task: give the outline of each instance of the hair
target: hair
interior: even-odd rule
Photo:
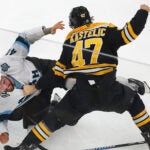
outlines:
[[[91,17],[89,12],[87,8],[83,6],[78,6],[80,7],[74,7],[70,13],[69,18],[69,25],[71,28],[75,28],[79,27],[83,25],[86,25],[92,23],[93,19],[93,17]]]

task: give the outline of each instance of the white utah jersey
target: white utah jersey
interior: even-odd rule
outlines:
[[[5,56],[1,57],[0,60],[0,71],[2,74],[7,76],[13,80],[15,87],[15,89],[22,89],[22,85],[27,84],[33,84],[37,83],[37,82],[41,76],[42,75],[40,71],[35,67],[33,63],[27,60],[26,59],[27,56],[29,52],[30,46],[30,44],[34,43],[37,40],[44,36],[44,31],[43,33],[42,27],[41,27],[33,30],[32,30],[19,34],[11,48],[8,51]],[[10,97],[4,98],[0,97],[0,114],[5,113],[9,110],[9,111],[16,107],[18,104],[18,98],[14,98],[13,92],[15,91],[15,90],[12,92],[9,92]],[[10,107],[10,101],[8,101],[10,100],[15,102]],[[8,100],[5,99],[9,99],[9,100]]]
[[[18,81],[23,84],[35,84],[38,80],[40,78],[41,74],[33,64],[33,63],[25,59],[27,56],[29,52],[30,46],[30,44],[41,38],[44,34],[42,28],[43,27],[41,27],[33,31],[32,33],[32,30],[19,34],[19,35],[16,39],[13,45],[6,54],[6,55],[1,58],[0,59],[0,70],[2,74],[12,77]]]

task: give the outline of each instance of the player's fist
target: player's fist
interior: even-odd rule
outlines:
[[[5,132],[3,133],[1,133],[0,136],[0,142],[3,144],[7,143],[9,140],[9,134]]]
[[[148,5],[144,4],[143,3],[140,7],[140,9],[146,10],[146,11],[150,12],[150,7]]]

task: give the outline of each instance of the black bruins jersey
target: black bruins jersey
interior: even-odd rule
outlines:
[[[115,70],[118,63],[117,56],[117,51],[119,48],[121,46],[129,43],[136,39],[140,33],[143,29],[148,15],[148,12],[144,10],[141,9],[137,11],[136,15],[132,18],[130,22],[127,22],[125,26],[121,29],[118,28],[114,25],[110,23],[104,23],[100,22],[96,23],[92,23],[88,25],[86,25],[73,29],[67,36],[63,46],[63,50],[60,58],[57,62],[54,70],[56,75],[61,76],[65,78],[68,75],[74,73],[83,73],[89,75],[103,75],[111,72]]]

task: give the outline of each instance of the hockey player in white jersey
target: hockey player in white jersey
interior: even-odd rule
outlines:
[[[64,25],[62,21],[60,21],[51,27],[47,28],[43,26],[26,31],[19,34],[11,48],[8,50],[7,54],[0,58],[0,115],[5,114],[10,114],[13,109],[19,105],[22,105],[25,101],[30,99],[36,96],[35,100],[36,99],[38,99],[36,95],[38,95],[39,93],[40,99],[44,98],[49,100],[45,100],[45,104],[43,101],[43,108],[45,108],[45,106],[49,105],[50,97],[52,91],[49,92],[51,93],[36,91],[33,95],[26,97],[23,93],[23,85],[28,84],[32,85],[34,84],[35,85],[40,78],[45,73],[47,73],[46,67],[52,65],[50,64],[55,64],[55,61],[49,60],[45,60],[28,57],[27,58],[30,49],[30,45],[41,38],[45,35],[50,34],[55,34],[57,29],[64,29]],[[4,121],[0,121],[0,142],[4,144],[4,143],[8,142],[9,138],[9,136],[7,126],[7,122],[5,119]],[[18,99],[14,98],[13,94],[15,90],[18,90],[19,92],[18,98],[22,98],[18,103]],[[12,106],[11,104],[10,106],[10,100],[13,101],[13,105],[11,101]],[[6,102],[6,97],[10,97],[8,99]]]

